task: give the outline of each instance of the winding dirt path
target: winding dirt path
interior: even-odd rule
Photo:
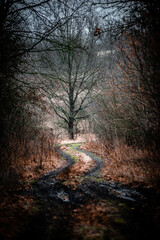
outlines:
[[[158,232],[156,232],[154,224],[150,224],[148,216],[146,213],[145,202],[146,201],[142,194],[133,189],[130,189],[117,183],[107,182],[100,178],[100,173],[104,165],[103,160],[93,154],[74,145],[63,145],[57,150],[64,160],[64,166],[54,171],[52,171],[40,177],[37,181],[33,183],[32,188],[20,194],[33,197],[32,214],[26,217],[26,225],[22,232],[18,234],[14,240],[31,240],[36,238],[40,239],[55,240],[59,239],[66,240],[93,240],[106,239],[110,240],[115,239],[149,239],[154,238],[153,235],[158,236]]]
[[[119,184],[120,183],[115,183],[106,181],[100,178],[100,173],[103,168],[104,164],[103,160],[96,156],[92,153],[74,146],[68,144],[66,148],[64,144],[60,149],[58,148],[57,150],[65,161],[64,166],[56,170],[50,172],[40,177],[33,185],[33,187],[28,194],[32,194],[38,196],[50,197],[67,201],[74,201],[73,192],[70,197],[68,193],[71,189],[77,191],[83,192],[83,195],[88,195],[92,197],[97,197],[101,196],[106,195],[135,202],[140,201],[145,199],[143,195],[135,190]]]
[[[102,159],[101,159],[97,156],[96,156],[90,152],[87,151],[76,147],[73,147],[75,150],[83,153],[87,156],[88,156],[95,162],[95,166],[87,171],[85,174],[86,175],[94,175],[102,170],[102,169],[104,165],[102,161]]]

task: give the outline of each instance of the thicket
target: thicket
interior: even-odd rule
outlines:
[[[104,71],[104,76],[105,80],[98,98],[94,105],[95,113],[96,113],[92,119],[94,121],[96,131],[99,135],[105,141],[109,140],[113,144],[116,139],[121,139],[130,144],[141,146],[144,145],[148,147],[155,145],[159,149],[160,117],[159,80],[160,74],[159,70],[160,68],[159,63],[160,49],[159,44],[160,36],[159,32],[160,16],[160,6],[157,1],[147,2],[138,1],[136,2],[132,2],[132,8],[129,9],[129,5],[123,6],[123,10],[126,10],[126,14],[121,21],[117,22],[117,26],[119,26],[119,32],[116,27],[113,29],[114,41],[114,51],[110,52],[103,60],[107,63],[103,65]],[[112,65],[108,64],[108,61],[112,61]]]
[[[9,182],[9,183],[17,181],[23,171],[24,167],[29,159],[33,159],[33,161],[37,161],[37,165],[42,166],[42,158],[46,152],[49,152],[48,149],[54,140],[52,135],[41,130],[43,122],[43,111],[45,108],[45,103],[40,94],[32,84],[32,78],[27,76],[28,66],[29,50],[33,49],[34,43],[30,40],[29,36],[31,36],[31,29],[29,28],[28,15],[30,15],[30,11],[36,7],[37,3],[35,2],[31,6],[28,2],[22,1],[1,0],[0,3],[0,131],[1,129],[0,138],[0,184]],[[42,1],[37,4],[40,6],[43,1]]]
[[[45,155],[51,151],[51,145],[55,140],[54,136],[43,128],[43,117],[48,107],[46,102],[47,92],[51,93],[49,97],[52,101],[52,109],[56,113],[55,101],[59,88],[55,90],[54,86],[62,85],[62,99],[69,105],[65,98],[63,91],[66,91],[72,103],[77,99],[79,92],[86,96],[80,96],[76,106],[71,103],[70,107],[75,111],[82,110],[82,104],[86,101],[82,111],[83,115],[90,116],[90,122],[94,130],[106,144],[114,145],[117,139],[124,140],[127,144],[140,146],[144,145],[148,147],[153,146],[155,150],[159,148],[160,118],[159,80],[160,74],[160,48],[159,44],[160,36],[160,5],[158,1],[100,1],[72,1],[72,8],[70,1],[48,0],[35,0],[33,4],[29,1],[8,0],[0,0],[0,7],[0,114],[0,182],[6,182],[9,178],[15,179],[19,176],[28,160],[31,159],[41,166]],[[91,68],[83,70],[76,54],[83,47],[71,44],[74,51],[75,63],[77,68],[73,67],[73,52],[71,51],[68,59],[66,47],[70,47],[71,37],[68,38],[69,46],[59,36],[65,37],[65,26],[73,36],[79,37],[83,43],[86,35],[92,42],[88,48],[92,48],[94,42],[96,43],[91,52],[95,54],[92,60],[92,53],[89,62],[95,61],[93,65],[96,69],[96,75],[91,73]],[[54,56],[47,66],[51,64],[51,69],[47,69],[38,62],[43,58],[37,55],[43,52]],[[66,76],[60,75],[64,62],[70,60],[67,68],[68,86],[66,82]],[[99,79],[93,86],[93,95],[90,94],[89,79],[91,84],[92,75]],[[45,80],[45,76],[51,72],[52,89]],[[75,28],[73,20],[78,18],[78,35],[76,36]],[[56,58],[55,49],[60,54],[61,62],[53,62]],[[58,109],[68,117],[68,112],[58,105]],[[112,41],[112,48],[108,43],[109,36]],[[98,48],[100,43],[104,44],[103,49]],[[77,89],[77,95],[73,92],[73,88]],[[113,11],[118,14],[114,19]],[[86,55],[90,49],[84,49]],[[88,30],[86,25],[84,21],[88,21]],[[79,87],[74,87],[77,81]],[[77,115],[80,119],[85,116]],[[73,118],[73,110],[70,116]],[[90,111],[87,109],[90,104]],[[40,75],[44,79],[39,79]],[[82,86],[85,81],[84,89]],[[82,56],[81,60],[84,65]]]
[[[36,161],[38,166],[43,167],[43,161],[48,154],[53,154],[52,147],[56,140],[52,131],[48,130],[44,127],[44,115],[48,114],[49,108],[45,90],[50,91],[49,87],[43,77],[43,83],[40,79],[40,74],[44,73],[45,65],[42,70],[40,60],[43,52],[54,52],[47,43],[52,39],[53,33],[57,34],[56,30],[65,28],[66,24],[75,17],[76,13],[85,3],[85,1],[72,1],[73,4],[65,0],[36,0],[32,1],[24,0],[1,0],[0,3],[0,89],[0,127],[1,131],[0,140],[0,182],[3,183],[18,179],[27,163],[30,160]],[[63,41],[59,46],[59,50],[65,46]],[[52,94],[56,90],[52,87]],[[65,8],[68,13],[65,16]]]

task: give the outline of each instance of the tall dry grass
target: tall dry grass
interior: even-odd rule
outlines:
[[[125,184],[131,184],[132,186],[136,186],[155,187],[159,190],[160,176],[160,151],[153,145],[148,149],[144,147],[139,148],[127,145],[124,141],[116,140],[112,146],[108,144],[99,142],[89,142],[83,145],[83,148],[87,149],[101,156],[105,161],[105,166],[101,173],[101,177],[107,180],[112,181],[119,181]]]
[[[23,139],[23,141],[21,141],[15,137],[12,137],[12,139],[10,139],[9,145],[5,147],[1,148],[0,174],[0,183],[4,185],[7,184],[15,184],[21,177],[25,176],[25,177],[34,175],[34,171],[39,169],[43,169],[47,161],[50,161],[51,157],[55,156],[55,158],[57,154],[54,149],[53,146],[56,142],[56,140],[54,136],[48,132],[46,132],[48,131],[40,133],[34,140]]]

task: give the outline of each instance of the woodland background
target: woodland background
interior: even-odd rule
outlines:
[[[160,4],[158,0],[146,1],[131,1],[125,0],[110,1],[92,0],[88,1],[78,0],[36,0],[32,1],[26,0],[0,0],[0,114],[0,183],[10,185],[18,181],[34,166],[34,171],[38,168],[43,168],[46,161],[52,157],[56,160],[57,156],[53,146],[60,139],[68,136],[72,139],[81,134],[95,134],[97,143],[92,143],[90,138],[85,146],[108,157],[112,164],[110,174],[116,178],[123,180],[126,176],[132,181],[140,181],[145,178],[145,183],[155,185],[159,183],[159,164],[160,102],[159,88],[160,82]],[[121,173],[117,172],[121,166]]]

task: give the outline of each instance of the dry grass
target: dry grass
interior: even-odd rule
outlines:
[[[95,134],[91,133],[87,133],[85,134],[81,134],[76,136],[74,140],[72,140],[68,138],[67,137],[59,140],[60,143],[63,144],[73,143],[86,142],[95,141],[96,139],[96,138]]]
[[[53,146],[56,142],[54,136],[46,132],[40,135],[33,141],[20,141],[15,138],[10,140],[10,146],[7,146],[4,150],[4,147],[1,151],[2,158],[0,164],[1,165],[0,172],[1,184],[6,185],[16,184],[14,183],[23,178],[24,180],[34,179],[47,172],[54,169],[59,168],[64,164],[64,160],[61,159],[58,154],[54,149]]]
[[[39,166],[39,163],[41,159],[41,155],[40,157],[37,157],[36,161],[34,161],[31,159],[30,158],[27,162],[27,165],[24,167],[22,175],[22,178],[26,180],[35,179],[39,177],[41,175],[53,170],[61,168],[64,164],[64,160],[61,159],[59,155],[55,152],[53,151],[51,155],[43,159],[42,167]]]
[[[75,161],[75,163],[69,168],[65,171],[58,175],[57,179],[59,179],[63,180],[65,185],[73,188],[74,190],[78,184],[81,178],[82,175],[83,177],[83,174],[95,166],[95,162],[90,157],[85,154],[72,149],[70,147],[66,146],[61,146],[61,150],[62,150],[71,156]]]
[[[105,179],[111,181],[119,181],[125,184],[130,184],[136,186],[143,186],[147,187],[156,186],[158,187],[158,183],[160,180],[160,152],[154,148],[152,148],[149,150],[145,148],[141,149],[130,146],[122,142],[117,140],[114,145],[114,147],[107,148],[102,144],[98,142],[90,142],[83,145],[82,148],[89,150],[99,155],[106,160],[104,169],[102,170],[101,177]]]
[[[81,148],[92,152],[102,157],[102,158],[106,158],[107,155],[106,146],[102,143],[97,140],[98,141],[88,141],[81,146]]]

